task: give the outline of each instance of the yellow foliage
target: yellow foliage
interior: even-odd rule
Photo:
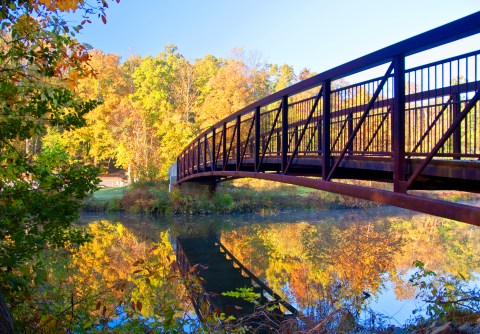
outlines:
[[[46,6],[48,10],[53,11],[57,9],[61,11],[67,12],[71,11],[74,12],[78,7],[78,6],[83,4],[85,2],[82,0],[38,0],[38,3]]]

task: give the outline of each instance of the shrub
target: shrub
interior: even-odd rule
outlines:
[[[228,193],[216,193],[213,197],[214,207],[215,212],[223,213],[227,213],[232,211],[233,207],[233,197]]]
[[[153,204],[155,199],[153,195],[149,191],[148,187],[134,187],[133,189],[126,193],[123,197],[120,202],[122,207],[126,212],[133,213],[152,213]]]

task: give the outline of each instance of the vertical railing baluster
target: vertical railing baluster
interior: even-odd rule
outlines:
[[[217,153],[216,146],[216,130],[214,126],[212,129],[212,139],[211,158],[211,170],[214,171],[216,170],[216,151]]]
[[[224,121],[223,126],[223,139],[222,146],[223,144],[222,161],[222,170],[224,170],[226,169],[227,161],[227,131],[226,124]]]
[[[323,85],[323,101],[322,130],[322,180],[326,181],[330,172],[331,149],[330,146],[330,116],[331,102],[330,98],[331,94],[331,80],[325,80],[322,85]]]
[[[206,168],[207,154],[207,134],[204,135],[203,157],[203,171],[206,172]]]
[[[180,168],[180,159],[181,158],[177,157],[176,162],[176,168],[177,182],[180,178],[180,172],[179,174]]]
[[[201,149],[201,141],[199,137],[197,144],[197,157],[196,170],[198,174],[200,171],[200,165]]]
[[[283,96],[282,101],[282,108],[281,139],[281,169],[283,174],[286,170],[287,163],[288,159],[288,146],[289,142],[288,133],[288,96]]]
[[[295,148],[298,144],[299,138],[298,126],[295,126],[294,131],[294,146]]]
[[[393,58],[394,74],[394,106],[392,116],[392,139],[393,149],[394,171],[394,191],[397,192],[406,193],[407,190],[405,186],[406,175],[405,174],[405,58],[403,55],[399,55]]]
[[[187,175],[186,168],[187,168],[186,163],[186,153],[185,150],[182,156],[182,177],[185,177]]]
[[[186,172],[187,170],[187,175],[190,175],[191,162],[190,159],[191,161],[191,156],[190,151],[191,153],[191,149],[190,145],[187,149],[187,154],[186,158],[187,166]]]
[[[238,171],[240,168],[241,153],[240,144],[241,137],[240,134],[241,118],[240,114],[237,118],[236,128],[237,126],[236,135],[236,170]]]
[[[347,118],[347,138],[351,138],[354,128],[353,117],[353,113],[348,113]],[[352,141],[348,147],[347,154],[348,155],[352,155],[354,141]]]
[[[280,131],[276,131],[275,135],[276,139],[276,155],[279,156],[281,155],[281,136]]]
[[[254,121],[255,127],[255,146],[254,150],[255,160],[254,171],[258,171],[259,164],[260,158],[260,130],[261,132],[260,125],[260,106],[258,106],[257,108],[256,106],[254,117],[255,117]]]
[[[453,133],[452,137],[453,143],[453,156],[455,160],[459,160],[460,159],[461,149],[461,127],[458,127]],[[458,117],[461,112],[461,102],[460,93],[455,93],[453,99],[453,114],[452,121]],[[467,138],[467,133],[465,133],[465,138]]]

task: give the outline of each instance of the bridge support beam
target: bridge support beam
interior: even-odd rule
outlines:
[[[405,167],[405,58],[403,55],[399,55],[393,58],[394,74],[394,106],[392,116],[392,138],[394,162],[394,192],[407,193]]]
[[[288,129],[289,131],[288,124],[288,96],[283,96],[282,101],[282,112],[281,135],[281,167],[282,173],[285,173],[288,160],[289,138]]]
[[[322,127],[318,127],[318,131],[322,130],[322,148],[321,146],[322,154],[322,180],[328,181],[328,177],[331,168],[330,163],[331,158],[330,137],[330,110],[331,106],[330,102],[331,84],[331,80],[325,80],[323,83],[323,104]]]
[[[255,140],[254,155],[255,159],[254,166],[254,170],[258,172],[260,160],[260,148],[261,148],[260,144],[261,126],[260,128],[261,116],[261,109],[260,107],[256,107],[254,117],[254,126],[255,124],[254,131],[254,142]]]

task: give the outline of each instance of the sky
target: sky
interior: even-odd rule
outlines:
[[[105,52],[119,54],[124,61],[132,54],[144,57],[150,55],[155,56],[170,44],[176,45],[180,54],[192,61],[210,54],[220,58],[230,56],[233,49],[239,47],[268,63],[293,65],[297,73],[304,68],[319,73],[379,49],[473,13],[480,10],[480,0],[289,0],[120,0],[119,4],[109,0],[109,7],[106,12],[108,21],[106,25],[97,18],[77,36],[79,40]],[[480,37],[467,43],[468,51],[480,48]]]

